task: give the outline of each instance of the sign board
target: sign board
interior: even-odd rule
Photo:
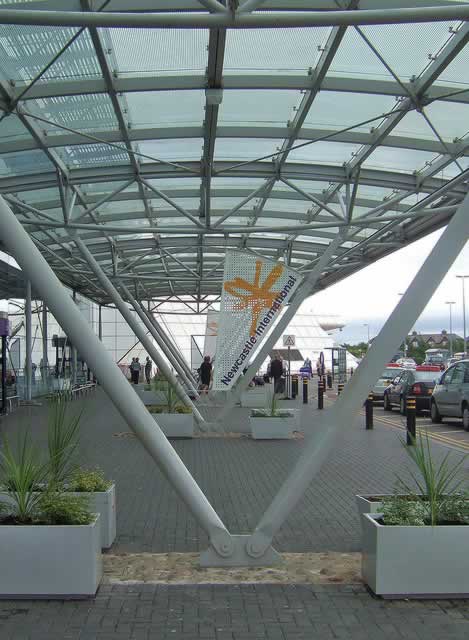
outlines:
[[[295,336],[293,335],[284,335],[283,338],[283,346],[286,347],[294,347],[295,345]]]
[[[301,274],[289,268],[283,263],[272,261],[246,251],[230,250],[226,252],[221,307],[219,321],[213,390],[229,390],[239,377],[279,316],[284,304],[287,304],[303,278]]]

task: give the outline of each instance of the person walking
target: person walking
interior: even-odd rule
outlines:
[[[281,385],[281,381],[283,373],[283,363],[279,355],[276,355],[271,363],[270,368],[270,374],[274,381],[274,393],[281,393],[282,391]]]
[[[133,384],[138,384],[140,375],[141,366],[138,358],[132,358],[132,361],[130,366],[131,376],[131,380]]]
[[[151,381],[152,365],[153,364],[150,358],[147,355],[145,365],[145,374],[146,384],[150,384]]]
[[[198,371],[199,372],[200,380],[199,389],[208,393],[209,388],[211,380],[212,370],[212,365],[210,361],[210,356],[205,356],[203,361]]]

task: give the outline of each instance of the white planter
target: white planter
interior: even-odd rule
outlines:
[[[250,417],[251,434],[253,439],[284,439],[291,438],[296,427],[296,417],[292,416],[287,418],[275,417]]]
[[[271,404],[273,391],[271,383],[261,386],[255,386],[241,393],[241,406],[248,408],[266,408]]]
[[[161,428],[164,434],[168,437],[179,437],[192,438],[194,431],[193,414],[177,414],[159,413],[157,414],[152,414],[159,427]]]
[[[381,511],[382,500],[369,500],[370,496],[356,495],[356,502],[360,519],[363,513],[377,513]],[[395,494],[375,494],[378,498],[390,496]]]
[[[70,495],[81,496],[85,496],[89,502],[89,508],[91,512],[100,514],[101,547],[105,549],[110,548],[116,537],[116,504],[115,485],[113,484],[106,492],[70,492]]]
[[[116,507],[115,486],[114,484],[105,492],[67,492],[67,495],[71,495],[81,497],[85,497],[88,501],[89,511],[100,515],[99,526],[101,533],[101,547],[107,549],[112,545],[116,537]],[[0,501],[13,506],[15,503],[11,496],[5,492],[0,492]]]
[[[165,397],[162,392],[156,392],[152,390],[146,390],[143,388],[136,388],[137,394],[145,405],[163,405],[167,402]]]
[[[385,526],[378,523],[380,514],[363,514],[362,519],[363,538],[362,561],[362,577],[375,593],[384,597],[414,596],[435,597],[440,595],[445,597],[469,595],[469,556],[468,552],[469,526],[462,525],[422,526]]]
[[[59,597],[70,598],[94,596],[102,577],[102,562],[100,538],[99,515],[90,525],[20,526],[0,525],[0,597],[5,598]]]

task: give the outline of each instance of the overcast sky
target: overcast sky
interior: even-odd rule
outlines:
[[[407,287],[442,233],[440,230],[381,260],[310,299],[310,304],[317,314],[337,314],[347,323],[342,332],[335,332],[338,341],[352,343],[367,340],[367,328],[364,324],[370,324],[370,338],[377,333],[399,300],[399,293],[405,292]],[[454,301],[453,309],[453,332],[463,336],[462,301],[462,282],[454,276],[469,274],[469,242],[468,242],[414,326],[414,330],[424,333],[439,332],[443,329],[449,330],[449,307],[445,301]],[[466,333],[469,333],[469,277],[466,281]]]

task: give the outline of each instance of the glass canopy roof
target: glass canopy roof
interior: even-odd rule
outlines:
[[[469,4],[455,0],[307,0],[133,0],[83,0],[44,0],[0,1],[0,190],[63,282],[100,303],[108,300],[68,233],[75,229],[108,275],[114,280],[139,284],[139,297],[204,303],[219,298],[225,250],[236,247],[285,262],[302,272],[308,272],[340,230],[344,239],[317,286],[328,286],[379,258],[446,224],[469,188],[469,23],[456,10]],[[267,23],[259,27],[231,28],[229,23],[144,28],[70,23],[57,26],[52,15],[44,25],[35,17],[12,24],[5,17],[10,9],[29,16],[35,10],[63,15],[99,13],[104,18],[118,12],[192,20],[199,17],[248,15]],[[394,11],[380,24],[302,26],[299,19],[319,9],[333,16],[338,9]],[[417,11],[424,6],[436,11],[426,22],[393,23],[401,8]],[[451,19],[436,18],[440,7],[454,7]],[[292,15],[298,20],[297,26],[285,25]]]

